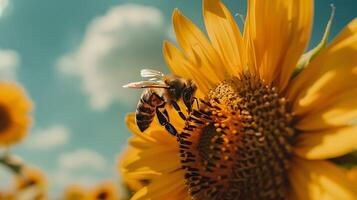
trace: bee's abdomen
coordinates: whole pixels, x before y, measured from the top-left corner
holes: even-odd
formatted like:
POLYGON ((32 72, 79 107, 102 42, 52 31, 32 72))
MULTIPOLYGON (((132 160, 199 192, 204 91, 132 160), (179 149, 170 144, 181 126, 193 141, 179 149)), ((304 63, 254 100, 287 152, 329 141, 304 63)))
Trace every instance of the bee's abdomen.
POLYGON ((157 95, 152 93, 153 92, 144 92, 141 97, 141 99, 138 104, 137 106, 136 113, 136 123, 141 132, 145 131, 150 125, 152 122, 155 115, 155 110, 158 103, 162 101, 160 98, 159 100, 157 95))
POLYGON ((146 103, 139 102, 138 107, 137 105, 136 116, 136 121, 137 125, 141 132, 145 131, 149 126, 153 120, 154 114, 155 113, 153 108, 150 108, 149 105, 145 104, 146 103))

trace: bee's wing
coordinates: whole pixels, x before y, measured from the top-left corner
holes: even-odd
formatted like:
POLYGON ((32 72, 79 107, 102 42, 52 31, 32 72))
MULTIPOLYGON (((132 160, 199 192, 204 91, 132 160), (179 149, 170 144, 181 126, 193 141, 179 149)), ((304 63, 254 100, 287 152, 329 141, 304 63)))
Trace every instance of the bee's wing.
POLYGON ((139 82, 134 82, 127 84, 122 87, 127 88, 131 88, 135 89, 148 88, 168 88, 170 87, 163 82, 157 81, 141 81, 139 82))
POLYGON ((146 78, 150 78, 150 80, 160 79, 165 75, 161 72, 156 70, 150 69, 143 69, 140 71, 141 77, 146 78))

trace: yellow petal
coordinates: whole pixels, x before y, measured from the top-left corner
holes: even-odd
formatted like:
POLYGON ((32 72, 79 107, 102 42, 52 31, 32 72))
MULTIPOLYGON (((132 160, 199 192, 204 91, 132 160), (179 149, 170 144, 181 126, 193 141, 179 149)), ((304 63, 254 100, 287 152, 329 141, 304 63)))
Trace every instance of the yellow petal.
POLYGON ((354 167, 348 170, 347 175, 351 181, 353 181, 355 185, 356 191, 357 189, 357 166, 354 166, 354 167))
MULTIPOLYGON (((148 128, 148 129, 143 132, 140 131, 137 126, 135 120, 135 115, 136 114, 132 113, 127 115, 126 120, 126 124, 127 126, 134 135, 134 137, 137 137, 141 139, 133 139, 134 141, 139 142, 142 140, 148 144, 143 144, 146 145, 150 145, 165 144, 171 146, 173 146, 170 144, 177 144, 176 141, 176 137, 173 136, 168 133, 163 126, 161 126, 157 120, 156 116, 148 128)), ((173 108, 168 107, 167 110, 170 117, 170 119, 171 123, 175 125, 176 129, 179 131, 183 125, 183 120, 179 117, 177 112, 173 111, 173 108)))
POLYGON ((226 67, 228 67, 230 73, 235 74, 242 69, 243 65, 241 56, 243 49, 243 43, 242 36, 238 27, 233 17, 227 8, 223 4, 220 0, 205 0, 203 12, 205 21, 205 25, 209 36, 213 46, 218 52, 224 62, 226 67))
POLYGON ((319 108, 315 108, 305 116, 301 117, 302 119, 297 123, 296 127, 301 130, 309 131, 326 129, 331 127, 335 127, 347 125, 354 124, 356 123, 357 115, 357 88, 355 88, 344 91, 332 98, 326 99, 321 103, 319 108))
POLYGON ((125 122, 127 127, 131 132, 132 133, 138 138, 139 138, 145 142, 150 144, 150 143, 152 144, 156 142, 150 135, 142 133, 137 126, 135 120, 135 113, 130 113, 126 115, 125 122))
POLYGON ((163 51, 164 57, 173 74, 180 76, 184 78, 194 80, 198 87, 198 92, 202 93, 197 95, 200 96, 205 96, 202 94, 206 94, 210 89, 215 84, 196 68, 193 65, 182 53, 179 49, 178 49, 172 44, 168 42, 164 42, 163 51))
MULTIPOLYGON (((312 112, 316 112, 317 109, 321 110, 332 101, 336 101, 343 94, 347 91, 357 87, 357 24, 357 18, 350 23, 346 27, 333 42, 329 47, 324 50, 311 62, 309 66, 296 77, 288 89, 288 97, 293 103, 293 111, 299 116, 306 116, 312 112)), ((353 106, 351 104, 350 110, 353 106)))
POLYGON ((148 200, 146 199, 157 200, 161 199, 170 200, 176 200, 187 199, 188 197, 188 191, 185 186, 184 179, 184 174, 183 170, 179 170, 174 172, 163 175, 153 180, 152 181, 148 186, 144 187, 141 189, 136 193, 134 195, 131 199, 132 200, 148 200))
POLYGON ((276 0, 272 1, 250 0, 248 6, 248 14, 246 24, 245 36, 245 41, 250 48, 250 59, 255 59, 255 61, 249 61, 249 63, 253 63, 257 66, 248 66, 259 69, 259 73, 262 78, 269 83, 274 81, 280 90, 283 90, 287 84, 300 56, 301 56, 306 46, 309 39, 312 25, 313 5, 313 0, 303 0, 299 1, 291 0, 276 0))
MULTIPOLYGON (((150 163, 142 163, 153 158, 153 156, 147 157, 142 157, 143 150, 137 149, 130 146, 119 159, 119 170, 121 174, 123 181, 129 185, 131 185, 136 188, 135 190, 139 189, 146 184, 144 184, 143 180, 150 180, 161 175, 163 173, 157 170, 171 171, 177 168, 177 166, 173 167, 170 167, 170 163, 166 163, 162 161, 156 165, 150 161, 150 163)), ((155 157, 161 154, 156 154, 155 157)))
POLYGON ((324 131, 308 132, 302 133, 298 136, 297 141, 295 148, 295 153, 301 157, 308 159, 326 159, 341 156, 348 153, 353 151, 357 146, 357 126, 342 127, 333 129, 322 130, 324 131))
MULTIPOLYGON (((171 136, 163 127, 158 124, 157 119, 155 119, 147 130, 142 133, 139 131, 135 122, 135 113, 127 115, 126 122, 129 129, 134 133, 133 137, 129 139, 130 148, 121 161, 121 170, 126 179, 142 180, 143 179, 151 179, 159 174, 175 170, 180 167, 180 161, 178 144, 176 141, 176 137, 171 136)), ((171 122, 178 126, 184 123, 179 121, 178 113, 173 112, 172 108, 167 108, 171 122)))
POLYGON ((203 75, 214 83, 218 83, 228 77, 229 77, 229 73, 226 67, 224 66, 222 61, 215 49, 212 46, 203 33, 189 20, 185 17, 176 9, 173 14, 173 24, 177 40, 179 44, 186 56, 203 75))
POLYGON ((132 162, 127 164, 126 167, 128 170, 133 171, 139 170, 142 168, 149 169, 158 172, 163 173, 168 171, 172 171, 177 169, 180 168, 180 159, 179 155, 178 148, 173 150, 173 149, 158 146, 156 147, 152 147, 149 149, 145 149, 136 153, 138 154, 133 158, 137 158, 131 160, 132 162))
POLYGON ((297 159, 293 161, 292 169, 290 171, 289 177, 292 188, 291 196, 298 197, 294 199, 313 200, 353 200, 357 199, 357 192, 354 187, 352 182, 348 179, 346 171, 340 168, 329 162, 325 161, 309 161, 297 158, 297 159))

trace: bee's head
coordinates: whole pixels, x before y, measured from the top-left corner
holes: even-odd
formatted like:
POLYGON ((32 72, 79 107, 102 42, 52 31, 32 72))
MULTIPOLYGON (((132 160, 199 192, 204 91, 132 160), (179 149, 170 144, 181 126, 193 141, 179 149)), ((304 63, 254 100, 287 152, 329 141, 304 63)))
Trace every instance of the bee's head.
POLYGON ((197 85, 191 80, 189 80, 188 79, 186 88, 183 90, 182 94, 182 98, 184 103, 191 113, 192 105, 194 101, 195 95, 194 97, 196 90, 197 92, 197 85))

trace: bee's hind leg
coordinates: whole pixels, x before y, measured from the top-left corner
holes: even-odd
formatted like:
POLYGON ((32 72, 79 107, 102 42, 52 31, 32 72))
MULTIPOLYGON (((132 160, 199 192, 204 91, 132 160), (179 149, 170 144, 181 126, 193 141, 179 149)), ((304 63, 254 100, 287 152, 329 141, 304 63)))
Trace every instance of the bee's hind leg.
POLYGON ((170 102, 172 106, 173 104, 174 109, 178 112, 179 116, 185 121, 186 121, 186 117, 182 112, 179 106, 176 101, 171 101, 172 102, 170 102))
POLYGON ((164 113, 159 110, 160 107, 164 107, 162 106, 158 106, 156 109, 156 114, 158 118, 160 124, 165 127, 165 128, 171 135, 176 136, 178 133, 175 127, 168 121, 168 117, 166 117, 164 113))
POLYGON ((160 113, 164 114, 168 122, 170 122, 170 120, 168 112, 165 108, 166 103, 164 103, 162 104, 158 106, 157 105, 157 109, 163 108, 163 111, 160 113))
POLYGON ((168 122, 170 122, 169 116, 167 110, 165 108, 162 113, 164 114, 167 119, 168 122))

